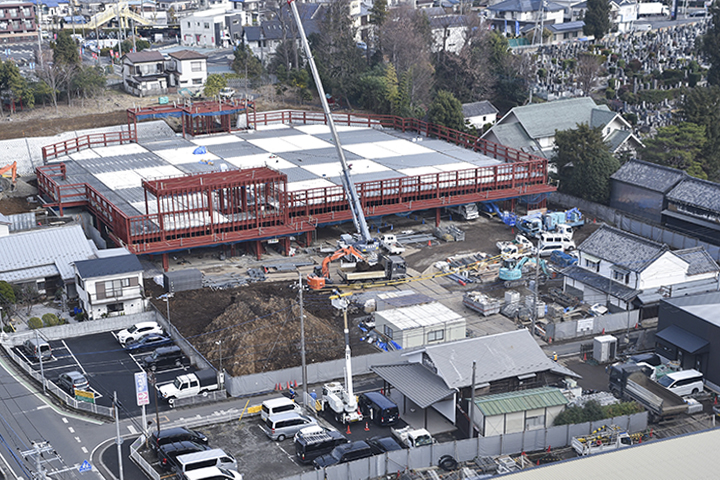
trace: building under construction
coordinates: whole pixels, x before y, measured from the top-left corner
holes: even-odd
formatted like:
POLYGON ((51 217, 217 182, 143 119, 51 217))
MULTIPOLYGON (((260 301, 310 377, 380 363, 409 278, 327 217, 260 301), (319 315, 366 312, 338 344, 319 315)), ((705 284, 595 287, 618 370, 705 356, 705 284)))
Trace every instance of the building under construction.
MULTIPOLYGON (((44 166, 37 168, 38 185, 44 205, 62 214, 64 209, 81 206, 93 215, 96 227, 108 240, 137 254, 163 254, 164 269, 168 268, 168 252, 229 244, 233 253, 235 245, 244 243, 260 257, 263 240, 281 243, 287 253, 291 236, 309 245, 316 227, 350 221, 352 217, 341 181, 341 167, 323 113, 296 111, 255 112, 252 104, 223 101, 133 109, 128 110, 128 127, 119 132, 87 135, 43 148, 44 166), (167 117, 178 117, 184 134, 138 140, 138 121, 167 117)), ((415 119, 397 117, 333 114, 366 218, 435 209, 438 224, 442 208, 474 202, 508 202, 507 207, 513 209, 517 200, 526 202, 530 208, 544 206, 546 195, 555 189, 548 185, 548 160, 415 119)))

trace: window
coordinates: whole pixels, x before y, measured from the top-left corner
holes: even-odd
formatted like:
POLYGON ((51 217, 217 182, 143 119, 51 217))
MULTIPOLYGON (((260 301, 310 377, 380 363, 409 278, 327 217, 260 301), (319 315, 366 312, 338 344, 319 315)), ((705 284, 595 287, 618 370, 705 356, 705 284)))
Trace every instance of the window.
POLYGON ((206 22, 204 24, 204 29, 210 29, 210 24, 206 22))
POLYGON ((619 270, 613 270, 613 279, 616 281, 621 282, 628 285, 630 277, 630 273, 625 271, 619 270))
POLYGON ((596 272, 599 272, 600 262, 596 262, 589 259, 585 259, 585 265, 587 268, 596 272))
POLYGON ((116 303, 114 304, 109 304, 107 305, 107 309, 108 313, 120 312, 124 311, 124 304, 122 303, 116 303))
POLYGON ((191 26, 191 22, 187 22, 187 27, 190 28, 191 26))
POLYGON ((84 281, 77 275, 76 276, 76 283, 80 288, 84 290, 85 289, 84 285, 84 281))
POLYGON ((122 291, 123 287, 130 287, 130 278, 114 280, 104 282, 105 288, 105 298, 122 296, 123 292, 122 291))
POLYGON ((389 326, 385 325, 384 328, 384 333, 389 339, 393 339, 393 331, 389 326))
POLYGON ((202 79, 193 79, 193 82, 192 80, 193 85, 202 85, 202 79))
POLYGON ((436 341, 440 341, 444 339, 444 330, 435 330, 437 331, 432 331, 428 333, 428 337, 427 341, 430 342, 436 341))
POLYGON ((191 62, 191 71, 194 72, 200 72, 203 70, 202 67, 202 62, 198 61, 193 61, 195 62, 191 62))

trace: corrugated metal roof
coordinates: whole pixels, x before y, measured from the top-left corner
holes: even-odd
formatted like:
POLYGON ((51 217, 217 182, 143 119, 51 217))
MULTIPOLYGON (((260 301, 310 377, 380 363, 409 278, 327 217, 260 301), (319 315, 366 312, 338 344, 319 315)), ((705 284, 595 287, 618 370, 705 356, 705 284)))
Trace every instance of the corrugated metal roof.
POLYGON ((130 254, 125 254, 127 255, 86 260, 74 262, 81 277, 85 279, 99 277, 142 271, 143 269, 136 255, 130 254))
POLYGON ((666 193, 679 183, 687 175, 679 170, 638 160, 631 160, 626 163, 617 171, 611 177, 611 179, 642 187, 655 192, 666 193))
POLYGON ((664 253, 669 250, 667 246, 624 231, 607 225, 602 225, 579 246, 578 250, 634 272, 641 272, 664 253))
POLYGON ((435 366, 439 375, 450 388, 462 388, 470 385, 472 377, 472 362, 476 361, 476 385, 522 375, 547 371, 553 371, 561 375, 578 376, 574 372, 559 365, 548 358, 526 329, 423 347, 423 350, 435 366))
POLYGON ((568 401, 558 388, 548 387, 541 387, 541 388, 484 396, 476 399, 475 403, 485 416, 491 416, 542 408, 564 405, 568 403, 568 401))
POLYGON ((440 377, 419 363, 406 363, 408 362, 394 365, 371 366, 371 370, 386 381, 421 408, 425 408, 452 395, 455 391, 447 386, 440 377))
POLYGON ((717 456, 717 450, 720 443, 720 428, 706 431, 662 440, 656 440, 602 454, 581 457, 526 470, 518 473, 503 476, 504 479, 521 480, 597 480, 620 479, 645 480, 678 479, 713 480, 719 476, 716 462, 712 460, 717 456))
POLYGON ((667 194, 668 201, 678 202, 693 206, 716 213, 720 212, 720 184, 691 177, 688 177, 683 180, 667 194))
POLYGON ((30 231, 13 234, 0 238, 0 279, 14 282, 48 276, 59 275, 65 280, 73 278, 74 274, 72 263, 77 261, 90 259, 95 257, 96 248, 85 236, 80 225, 72 225, 30 231))
POLYGON ((503 1, 489 6, 488 10, 493 11, 506 12, 504 11, 519 12, 534 12, 540 9, 541 5, 546 12, 558 11, 564 9, 563 5, 553 2, 547 2, 543 0, 505 0, 503 1))
POLYGON ((378 322, 378 317, 382 318, 402 330, 407 330, 427 326, 439 324, 461 322, 464 318, 449 308, 438 302, 430 303, 386 310, 375 312, 376 322, 378 322))

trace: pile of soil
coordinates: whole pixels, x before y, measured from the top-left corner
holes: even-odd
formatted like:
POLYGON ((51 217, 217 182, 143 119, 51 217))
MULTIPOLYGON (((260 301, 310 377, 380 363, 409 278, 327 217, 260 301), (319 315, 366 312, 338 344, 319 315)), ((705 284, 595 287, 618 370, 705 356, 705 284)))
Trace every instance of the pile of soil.
MULTIPOLYGON (((282 369, 300 365, 300 328, 297 290, 290 281, 289 282, 257 283, 233 289, 213 291, 208 289, 177 292, 170 301, 170 321, 179 331, 203 356, 219 368, 222 354, 222 366, 230 375, 237 376, 282 369)), ((315 363, 341 358, 344 354, 344 341, 342 327, 332 314, 332 308, 326 296, 307 294, 305 305, 306 363, 315 363)), ((164 301, 156 299, 163 291, 153 284, 146 291, 158 309, 165 314, 167 307, 164 301)))

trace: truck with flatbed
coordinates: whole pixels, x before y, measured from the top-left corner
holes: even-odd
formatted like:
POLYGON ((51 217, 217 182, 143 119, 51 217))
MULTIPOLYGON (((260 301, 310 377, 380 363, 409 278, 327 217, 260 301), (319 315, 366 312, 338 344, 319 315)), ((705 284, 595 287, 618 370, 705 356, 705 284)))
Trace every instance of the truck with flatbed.
POLYGON ((609 369, 609 388, 611 392, 620 398, 634 400, 647 409, 650 414, 650 421, 656 421, 665 420, 687 411, 687 405, 682 398, 649 378, 643 370, 642 366, 635 364, 612 365, 609 369))
POLYGON ((577 455, 583 456, 610 451, 633 445, 633 437, 619 427, 614 425, 609 426, 605 425, 593 431, 590 435, 572 437, 571 444, 577 455))
POLYGON ((384 234, 380 239, 381 246, 388 252, 393 255, 399 255, 405 252, 405 247, 399 242, 394 234, 384 234))
POLYGON ((361 263, 359 261, 352 270, 338 269, 338 274, 345 283, 368 282, 383 280, 394 280, 404 278, 406 274, 407 268, 405 260, 401 257, 397 255, 381 255, 378 263, 374 266, 364 269, 360 267, 361 263))
POLYGON ((391 436, 397 440, 399 444, 405 448, 414 448, 428 445, 432 445, 435 441, 430 433, 425 429, 414 429, 409 425, 403 428, 397 429, 391 427, 391 436))
POLYGON ((157 390, 160 397, 167 401, 171 406, 175 406, 176 400, 191 397, 198 395, 207 395, 208 393, 219 389, 220 385, 218 381, 217 374, 214 370, 201 370, 195 372, 177 376, 172 383, 157 386, 157 390))

